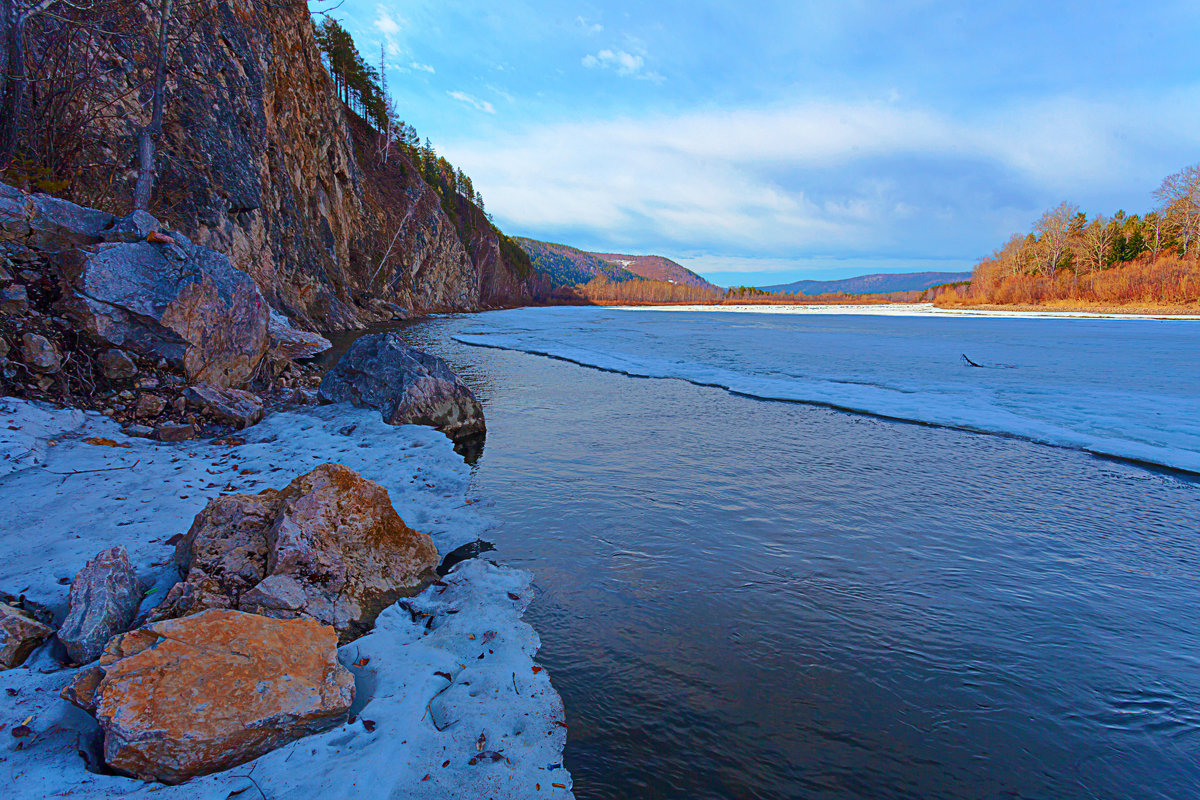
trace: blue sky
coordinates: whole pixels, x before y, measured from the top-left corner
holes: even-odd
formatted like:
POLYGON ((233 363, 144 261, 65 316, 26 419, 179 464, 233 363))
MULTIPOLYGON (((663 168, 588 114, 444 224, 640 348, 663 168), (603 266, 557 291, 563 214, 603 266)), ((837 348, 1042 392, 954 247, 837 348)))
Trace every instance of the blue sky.
POLYGON ((1089 213, 1146 210, 1162 177, 1200 159, 1200 6, 1188 2, 940 2, 933 0, 786 2, 495 0, 348 0, 333 12, 373 62, 386 50, 389 86, 406 121, 472 177, 502 230, 593 250, 668 255, 721 284, 763 284, 887 271, 966 269, 1059 201, 1072 200, 1089 213))

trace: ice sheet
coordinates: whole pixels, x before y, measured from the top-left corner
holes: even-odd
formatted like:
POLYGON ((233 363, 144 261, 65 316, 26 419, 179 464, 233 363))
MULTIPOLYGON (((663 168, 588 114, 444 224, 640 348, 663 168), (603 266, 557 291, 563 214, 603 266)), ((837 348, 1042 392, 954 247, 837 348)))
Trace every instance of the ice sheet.
POLYGON ((1200 324, 1190 320, 1080 318, 948 314, 905 307, 888 307, 839 313, 819 306, 812 313, 795 307, 666 307, 662 308, 569 308, 523 309, 481 315, 458 339, 463 343, 539 354, 634 376, 680 379, 762 399, 813 403, 907 421, 1010 436, 1200 473, 1200 324), (983 368, 967 366, 964 355, 983 368))

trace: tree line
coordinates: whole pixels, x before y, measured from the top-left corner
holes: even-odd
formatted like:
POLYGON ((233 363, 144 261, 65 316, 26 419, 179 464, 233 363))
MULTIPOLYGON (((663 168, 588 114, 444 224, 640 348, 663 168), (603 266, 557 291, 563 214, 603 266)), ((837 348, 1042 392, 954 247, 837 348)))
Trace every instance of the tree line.
POLYGON ((1200 303, 1200 165, 1193 165, 1166 177, 1154 193, 1155 207, 1141 216, 1120 211, 1110 217, 1100 214, 1090 218, 1075 205, 1065 201, 1041 215, 1028 233, 1014 235, 1000 248, 976 266, 970 288, 942 293, 938 301, 944 304, 969 303, 1030 304, 1068 301, 1114 303, 1200 303))

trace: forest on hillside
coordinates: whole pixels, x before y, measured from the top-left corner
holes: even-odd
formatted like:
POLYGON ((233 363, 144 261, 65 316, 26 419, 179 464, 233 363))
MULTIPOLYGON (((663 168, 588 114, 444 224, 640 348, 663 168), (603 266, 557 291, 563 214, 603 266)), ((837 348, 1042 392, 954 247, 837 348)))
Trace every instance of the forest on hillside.
POLYGON ((1001 248, 976 266, 970 285, 937 292, 938 306, 979 305, 1090 307, 1138 306, 1143 308, 1194 310, 1200 303, 1200 167, 1196 164, 1166 177, 1154 194, 1157 206, 1142 216, 1119 211, 1110 218, 1100 214, 1091 218, 1067 201, 1041 215, 1029 233, 1013 235, 1001 248))

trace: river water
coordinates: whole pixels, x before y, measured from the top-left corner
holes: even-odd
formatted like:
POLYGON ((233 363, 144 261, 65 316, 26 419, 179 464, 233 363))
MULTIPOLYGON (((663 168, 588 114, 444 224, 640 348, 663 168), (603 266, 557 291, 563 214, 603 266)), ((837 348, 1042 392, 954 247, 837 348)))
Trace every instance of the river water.
POLYGON ((484 400, 488 441, 475 470, 472 493, 493 520, 498 559, 534 571, 540 595, 527 616, 543 639, 541 658, 566 704, 570 734, 566 758, 579 798, 1200 798, 1200 482, 1185 473, 1094 455, 1086 449, 1189 466, 1197 456, 1199 323, 1060 320, 989 320, 552 309, 428 319, 401 330, 412 343, 445 357, 484 400), (894 405, 858 409, 923 424, 837 410, 876 402, 862 386, 894 405), (760 399, 781 395, 828 405, 760 399), (961 363, 964 348, 983 369, 961 363))

